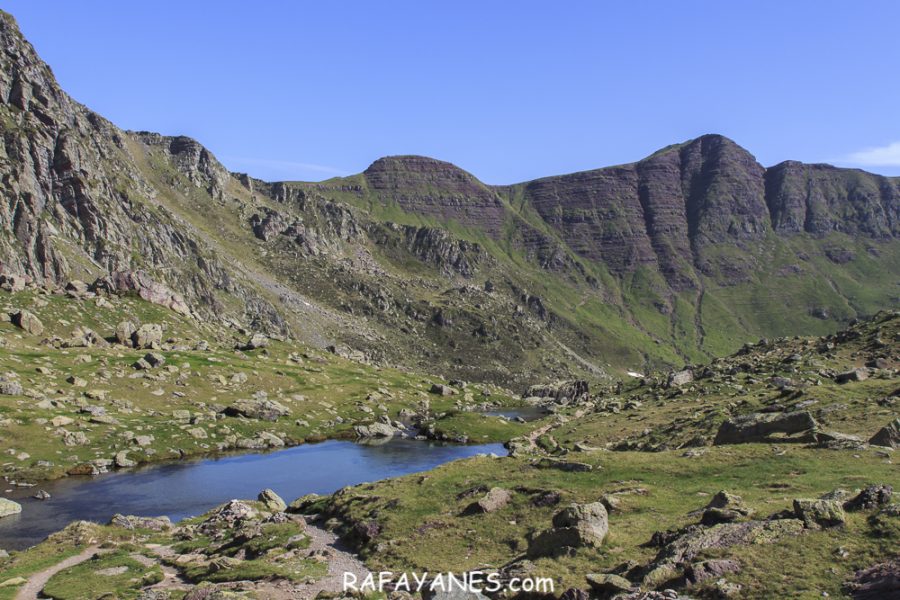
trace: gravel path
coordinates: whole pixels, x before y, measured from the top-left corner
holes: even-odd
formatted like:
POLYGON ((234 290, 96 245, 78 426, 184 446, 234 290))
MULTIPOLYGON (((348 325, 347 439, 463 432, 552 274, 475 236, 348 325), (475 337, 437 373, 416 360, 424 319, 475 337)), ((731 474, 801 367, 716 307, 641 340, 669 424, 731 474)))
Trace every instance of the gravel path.
POLYGON ((369 572, 365 565, 341 542, 334 533, 325 530, 313 523, 307 522, 306 531, 311 538, 311 544, 309 548, 310 552, 325 551, 328 563, 328 574, 314 583, 294 586, 292 597, 299 599, 311 599, 321 592, 339 593, 343 591, 343 580, 345 572, 354 573, 360 582, 369 572))
POLYGON ((15 597, 15 600, 37 600, 41 598, 40 593, 46 584, 52 576, 61 571, 90 559, 99 552, 99 547, 95 546, 90 546, 79 554, 66 559, 55 565, 37 573, 28 578, 27 583, 20 589, 15 597))

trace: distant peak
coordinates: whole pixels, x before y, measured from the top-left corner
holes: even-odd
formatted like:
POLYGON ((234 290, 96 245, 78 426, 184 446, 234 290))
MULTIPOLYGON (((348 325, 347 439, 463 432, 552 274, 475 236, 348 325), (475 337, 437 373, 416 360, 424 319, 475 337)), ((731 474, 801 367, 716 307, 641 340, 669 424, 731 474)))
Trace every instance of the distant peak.
POLYGON ((421 155, 394 155, 382 157, 376 160, 366 169, 365 173, 389 171, 407 171, 455 170, 462 171, 459 167, 448 162, 421 155))

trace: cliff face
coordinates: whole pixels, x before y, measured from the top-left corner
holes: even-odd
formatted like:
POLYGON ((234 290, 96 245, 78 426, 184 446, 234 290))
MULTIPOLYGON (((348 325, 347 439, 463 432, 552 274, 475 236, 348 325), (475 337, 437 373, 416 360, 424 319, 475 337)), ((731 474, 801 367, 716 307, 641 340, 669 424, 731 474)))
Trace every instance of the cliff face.
POLYGON ((383 201, 396 203, 406 211, 443 220, 455 220, 465 225, 481 228, 494 237, 499 235, 505 216, 504 206, 496 194, 470 174, 449 163, 421 156, 397 156, 377 159, 363 174, 370 189, 383 201))
POLYGON ((318 183, 264 182, 228 171, 209 150, 193 139, 123 131, 68 97, 7 14, 0 13, 0 272, 24 274, 53 286, 75 279, 90 281, 110 275, 172 290, 198 319, 223 319, 243 326, 295 336, 309 343, 349 347, 367 359, 510 383, 535 377, 603 376, 607 371, 685 362, 727 352, 756 337, 798 333, 825 334, 849 319, 898 302, 895 284, 900 278, 900 181, 855 170, 788 162, 765 170, 747 151, 723 136, 709 135, 661 150, 640 162, 495 188, 447 162, 416 156, 382 157, 360 175, 318 183))

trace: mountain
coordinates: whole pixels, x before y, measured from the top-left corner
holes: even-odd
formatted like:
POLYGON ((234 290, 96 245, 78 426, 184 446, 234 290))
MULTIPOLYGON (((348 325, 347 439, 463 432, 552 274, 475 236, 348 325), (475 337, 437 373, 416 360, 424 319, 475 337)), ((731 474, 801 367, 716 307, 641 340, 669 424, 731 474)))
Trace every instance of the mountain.
POLYGON ((296 339, 365 361, 420 368, 468 379, 523 384, 545 377, 605 377, 632 370, 695 362, 731 351, 762 336, 830 333, 849 320, 897 303, 900 274, 900 179, 828 166, 788 162, 766 169, 732 140, 713 134, 666 148, 636 163, 505 186, 490 186, 452 164, 418 156, 384 157, 360 174, 316 183, 263 181, 229 171, 200 143, 188 138, 122 130, 69 97, 19 31, 11 15, 0 16, 0 269, 55 286, 77 279, 130 291, 193 315, 296 339))

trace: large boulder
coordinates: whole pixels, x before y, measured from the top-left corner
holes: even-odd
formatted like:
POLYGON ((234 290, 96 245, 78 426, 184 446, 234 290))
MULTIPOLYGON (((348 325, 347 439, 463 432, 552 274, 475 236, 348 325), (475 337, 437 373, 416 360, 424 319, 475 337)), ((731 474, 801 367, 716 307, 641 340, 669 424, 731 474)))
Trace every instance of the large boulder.
POLYGON ((855 496, 844 503, 843 508, 850 511, 861 510, 871 510, 890 503, 893 489, 891 485, 883 484, 875 484, 868 486, 855 496))
POLYGON ((745 506, 741 497, 723 490, 714 495, 710 502, 702 510, 701 524, 709 526, 729 522, 734 522, 750 516, 753 512, 753 510, 745 506))
POLYGON ((115 514, 111 519, 109 524, 130 530, 141 529, 156 531, 164 531, 172 528, 172 523, 168 516, 150 517, 146 517, 129 515, 115 514))
POLYGON ((670 373, 667 379, 667 387, 679 387, 687 384, 693 382, 694 378, 693 370, 689 369, 685 369, 680 371, 670 373))
POLYGON ((239 400, 224 410, 226 415, 233 416, 240 416, 251 419, 270 421, 276 421, 280 417, 290 415, 290 410, 281 404, 275 401, 263 398, 258 399, 249 399, 239 400))
POLYGON ((872 445, 894 448, 900 447, 900 417, 892 421, 878 431, 868 442, 872 445))
POLYGON ((261 333, 254 333, 247 342, 239 346, 239 350, 249 351, 266 348, 269 344, 269 338, 265 335, 261 333))
POLYGON ((835 377, 835 381, 840 384, 848 383, 850 382, 866 380, 869 376, 869 371, 865 368, 855 368, 848 371, 840 373, 835 377))
POLYGON ((287 509, 287 505, 283 499, 278 494, 272 490, 267 488, 260 492, 257 499, 264 504, 269 511, 274 512, 283 512, 287 509))
POLYGON ((529 543, 527 553, 529 557, 552 556, 567 552, 570 549, 575 549, 583 547, 600 547, 608 532, 608 516, 605 506, 600 502, 585 504, 573 504, 559 512, 553 518, 553 528, 541 532, 532 537, 529 543))
POLYGON ((18 514, 22 512, 22 506, 18 503, 8 499, 4 498, 0 498, 0 518, 13 515, 18 514))
POLYGON ((22 309, 10 315, 12 323, 26 332, 32 335, 41 335, 44 330, 44 326, 38 317, 29 311, 22 309))
POLYGON ((131 346, 133 345, 133 337, 138 328, 134 323, 128 320, 126 320, 117 324, 115 331, 115 337, 117 342, 122 345, 131 346))
POLYGON ((138 349, 151 349, 158 348, 162 341, 163 333, 162 327, 158 324, 148 323, 141 326, 135 330, 131 337, 133 346, 138 349))
POLYGON ((466 508, 465 513, 470 514, 489 513, 494 512, 503 508, 511 501, 512 495, 508 490, 498 487, 494 487, 487 492, 482 498, 472 503, 466 508))
POLYGON ((375 423, 359 425, 354 426, 354 432, 358 438, 387 438, 392 437, 399 433, 398 429, 391 425, 386 423, 377 422, 375 423))
POLYGON ((15 381, 0 381, 0 395, 21 396, 24 392, 23 386, 19 382, 15 381))
POLYGON ((627 579, 618 575, 610 574, 587 574, 586 579, 591 589, 601 594, 607 594, 605 595, 627 592, 631 591, 635 586, 627 579))
POLYGON ((793 506, 796 517, 804 522, 805 527, 812 529, 827 528, 840 526, 845 523, 845 514, 841 503, 837 500, 813 499, 794 499, 793 506))
MULTIPOLYGON (((778 434, 789 436, 810 432, 810 440, 802 435, 797 441, 811 441, 813 429, 818 425, 809 411, 796 411, 787 413, 755 413, 732 418, 727 420, 720 425, 714 441, 715 445, 761 442, 770 441, 773 435, 778 434)), ((790 441, 790 438, 777 438, 781 441, 790 441)))

